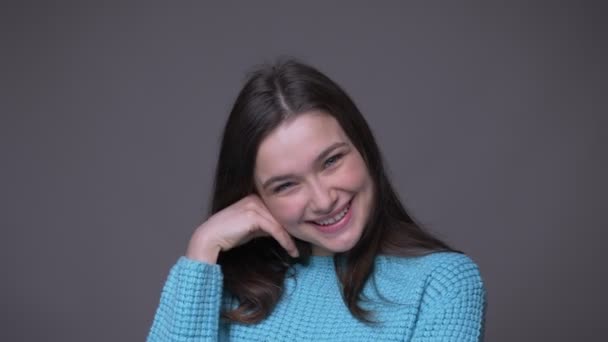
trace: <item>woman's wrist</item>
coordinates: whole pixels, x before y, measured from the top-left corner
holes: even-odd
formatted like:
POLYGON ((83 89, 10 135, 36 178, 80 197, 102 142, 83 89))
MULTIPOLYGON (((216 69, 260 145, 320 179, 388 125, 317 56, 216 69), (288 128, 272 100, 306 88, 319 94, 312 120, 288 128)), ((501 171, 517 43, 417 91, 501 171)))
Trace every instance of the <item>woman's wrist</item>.
POLYGON ((208 239, 202 236, 198 236, 198 234, 194 234, 188 246, 185 256, 190 259, 210 264, 216 264, 221 248, 219 245, 213 243, 208 239))
POLYGON ((216 264, 218 258, 219 252, 219 248, 216 250, 192 250, 189 247, 185 255, 189 259, 210 264, 216 264))

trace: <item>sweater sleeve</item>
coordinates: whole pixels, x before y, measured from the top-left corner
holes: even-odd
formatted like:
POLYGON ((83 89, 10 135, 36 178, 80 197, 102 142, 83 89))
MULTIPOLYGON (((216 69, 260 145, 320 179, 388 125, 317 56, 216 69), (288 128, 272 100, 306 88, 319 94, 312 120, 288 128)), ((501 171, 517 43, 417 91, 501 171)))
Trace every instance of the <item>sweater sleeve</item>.
POLYGON ((148 342, 185 341, 218 341, 219 319, 223 279, 220 266, 203 263, 189 259, 181 256, 171 270, 163 288, 160 298, 160 302, 147 338, 148 342))
POLYGON ((474 342, 483 341, 486 301, 486 291, 478 267, 471 259, 464 255, 460 255, 450 260, 444 260, 432 272, 423 295, 420 312, 413 335, 412 342, 432 342, 445 341, 474 342))

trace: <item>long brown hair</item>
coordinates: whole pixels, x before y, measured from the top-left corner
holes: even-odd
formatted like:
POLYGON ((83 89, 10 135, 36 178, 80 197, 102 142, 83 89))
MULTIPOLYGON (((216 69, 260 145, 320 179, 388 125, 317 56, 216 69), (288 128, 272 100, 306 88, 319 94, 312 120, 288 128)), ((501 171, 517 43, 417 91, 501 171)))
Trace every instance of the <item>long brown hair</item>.
MULTIPOLYGON (((284 59, 272 64, 263 65, 251 73, 235 102, 224 129, 216 172, 211 207, 212 215, 255 191, 253 177, 256 154, 261 141, 275 128, 288 117, 313 110, 322 110, 336 119, 362 156, 369 170, 375 188, 373 206, 369 220, 358 243, 349 251, 334 255, 337 274, 343 287, 343 298, 351 313, 362 322, 371 322, 370 313, 359 306, 361 292, 374 269, 374 262, 377 255, 413 256, 441 250, 453 251, 449 246, 422 229, 404 209, 386 174, 381 154, 370 129, 363 116, 348 95, 333 81, 313 67, 291 59, 284 59)), ((296 244, 300 252, 300 258, 294 259, 272 238, 258 238, 246 244, 221 253, 218 259, 223 271, 225 290, 238 301, 238 306, 222 313, 222 317, 231 321, 246 323, 260 322, 270 314, 281 297, 286 274, 295 263, 308 261, 312 249, 309 243, 296 239, 296 244)))

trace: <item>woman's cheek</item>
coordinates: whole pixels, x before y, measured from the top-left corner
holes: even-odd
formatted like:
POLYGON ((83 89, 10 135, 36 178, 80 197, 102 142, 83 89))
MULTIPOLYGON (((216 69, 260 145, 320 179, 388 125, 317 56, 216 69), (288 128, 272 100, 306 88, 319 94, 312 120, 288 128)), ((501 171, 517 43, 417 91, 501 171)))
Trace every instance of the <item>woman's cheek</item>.
POLYGON ((342 173, 340 174, 340 178, 343 182, 352 186, 359 186, 363 185, 368 177, 366 167, 362 159, 352 158, 345 166, 342 173))

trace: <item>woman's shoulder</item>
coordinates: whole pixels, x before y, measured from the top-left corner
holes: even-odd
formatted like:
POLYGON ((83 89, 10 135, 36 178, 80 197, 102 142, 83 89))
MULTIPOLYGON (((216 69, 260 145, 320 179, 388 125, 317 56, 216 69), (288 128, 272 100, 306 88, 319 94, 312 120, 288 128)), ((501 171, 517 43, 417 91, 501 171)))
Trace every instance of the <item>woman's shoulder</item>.
POLYGON ((463 253, 442 251, 429 253, 425 255, 408 257, 388 256, 382 256, 378 258, 377 266, 380 273, 391 278, 410 281, 414 279, 418 279, 423 281, 428 284, 431 283, 435 286, 444 287, 452 287, 456 285, 477 284, 483 286, 482 281, 481 274, 478 266, 471 257, 463 253))
POLYGON ((476 264, 471 257, 463 253, 448 251, 435 251, 423 255, 409 256, 402 256, 382 255, 378 257, 378 262, 381 264, 387 264, 396 267, 416 268, 421 270, 428 269, 433 269, 440 266, 455 267, 463 265, 466 266, 476 266, 476 264))

